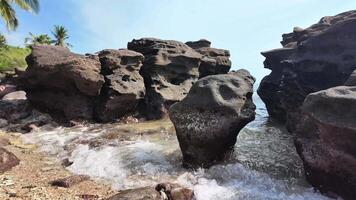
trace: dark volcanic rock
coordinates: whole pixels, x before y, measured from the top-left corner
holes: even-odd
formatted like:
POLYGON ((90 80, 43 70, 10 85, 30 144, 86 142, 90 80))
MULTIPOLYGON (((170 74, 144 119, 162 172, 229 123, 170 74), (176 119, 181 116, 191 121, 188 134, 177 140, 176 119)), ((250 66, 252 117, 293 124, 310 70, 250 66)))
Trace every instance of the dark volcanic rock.
POLYGON ((302 119, 297 130, 296 146, 304 164, 308 181, 323 192, 327 192, 332 191, 346 199, 354 199, 356 195, 356 115, 356 87, 339 86, 308 95, 302 107, 302 119))
POLYGON ((176 132, 183 156, 183 162, 186 167, 208 167, 216 161, 221 161, 232 151, 239 131, 248 123, 254 119, 255 115, 255 106, 252 101, 253 87, 255 79, 244 69, 224 75, 215 75, 206 77, 196 82, 191 89, 188 95, 180 102, 173 105, 170 109, 170 117, 175 126, 176 132))
POLYGON ((84 181, 86 181, 90 179, 90 177, 85 175, 73 175, 68 177, 55 180, 50 182, 51 185, 54 186, 68 188, 72 187, 72 186, 80 183, 84 181))
POLYGON ((14 154, 1 147, 0 148, 0 174, 1 174, 5 172, 18 165, 20 161, 14 154))
POLYGON ((185 43, 190 47, 194 49, 198 49, 206 47, 211 47, 211 42, 205 39, 200 39, 202 40, 194 41, 189 41, 185 43))
POLYGON ((194 50, 185 44, 177 41, 169 40, 163 40, 151 38, 142 38, 144 39, 134 40, 128 44, 128 49, 142 53, 145 57, 143 65, 141 68, 140 73, 144 79, 146 90, 145 103, 147 108, 146 115, 150 118, 160 118, 167 113, 167 108, 173 103, 182 100, 188 92, 194 82, 198 79, 199 75, 198 68, 201 62, 202 56, 194 50))
POLYGON ((212 43, 206 40, 198 40, 200 41, 191 42, 187 42, 186 44, 194 49, 198 52, 203 55, 202 61, 199 67, 199 74, 200 74, 199 78, 202 78, 206 76, 220 74, 224 74, 228 73, 231 67, 230 54, 231 53, 227 50, 212 48, 210 46, 211 44, 212 43))
POLYGON ((36 106, 46 109, 55 110, 64 115, 68 119, 92 119, 94 106, 89 107, 92 103, 92 97, 99 95, 105 78, 100 73, 101 67, 100 63, 96 60, 72 53, 67 48, 55 46, 43 45, 36 45, 32 47, 32 53, 26 58, 28 66, 23 77, 24 86, 30 102, 36 106))
POLYGON ((102 73, 105 77, 105 83, 101 93, 101 97, 96 109, 96 115, 100 121, 109 122, 107 121, 112 121, 126 115, 134 113, 140 100, 144 98, 145 90, 144 82, 142 77, 139 73, 144 57, 142 54, 129 50, 122 49, 118 50, 104 50, 98 53, 102 67, 102 73))
POLYGON ((332 17, 323 17, 320 22, 306 29, 297 28, 291 33, 283 35, 283 48, 261 53, 267 58, 264 63, 265 67, 272 70, 271 74, 263 79, 258 90, 258 94, 265 103, 271 117, 278 119, 282 121, 287 120, 287 126, 290 131, 294 131, 301 114, 300 108, 306 96, 311 93, 333 87, 343 85, 350 75, 356 68, 356 32, 356 11, 351 11, 332 17))

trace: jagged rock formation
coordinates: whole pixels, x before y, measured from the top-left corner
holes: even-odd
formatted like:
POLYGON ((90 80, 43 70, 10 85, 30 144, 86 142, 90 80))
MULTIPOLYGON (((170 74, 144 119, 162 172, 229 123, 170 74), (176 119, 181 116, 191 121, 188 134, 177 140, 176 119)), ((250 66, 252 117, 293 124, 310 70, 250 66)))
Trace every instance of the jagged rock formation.
POLYGON ((210 167, 214 162, 223 160, 232 150, 239 132, 245 125, 254 119, 255 115, 255 106, 252 101, 253 87, 255 80, 246 69, 224 75, 212 75, 199 80, 194 84, 189 93, 182 101, 173 105, 170 109, 170 117, 175 127, 177 136, 183 155, 183 164, 188 167, 210 167))
POLYGON ((343 85, 350 75, 356 68, 356 42, 356 11, 351 11, 331 17, 323 17, 320 22, 306 29, 297 28, 291 33, 283 35, 282 48, 261 53, 267 58, 264 63, 265 67, 272 70, 271 74, 265 77, 262 81, 258 90, 258 93, 266 105, 270 116, 281 121, 287 121, 287 126, 290 131, 295 130, 296 125, 301 115, 300 108, 306 96, 311 93, 333 87, 343 85))
POLYGON ((26 59, 28 66, 24 75, 24 84, 28 99, 32 104, 47 110, 48 109, 64 115, 68 119, 92 119, 94 110, 94 104, 93 97, 98 96, 104 83, 104 77, 100 74, 101 66, 99 61, 72 53, 66 48, 57 46, 41 45, 32 46, 32 53, 26 59))
POLYGON ((147 106, 146 112, 149 118, 160 118, 167 113, 167 109, 172 103, 177 102, 184 98, 190 89, 193 83, 199 79, 199 73, 198 69, 202 56, 191 48, 183 43, 171 40, 164 40, 149 38, 142 38, 144 39, 134 40, 128 44, 128 49, 141 53, 146 57, 140 72, 144 79, 146 88, 146 93, 145 102, 147 106))
POLYGON ((65 120, 93 120, 101 122, 109 122, 123 117, 136 116, 141 116, 151 119, 161 118, 167 114, 168 107, 184 98, 194 83, 201 77, 213 74, 227 73, 231 66, 229 58, 229 51, 211 48, 209 41, 205 40, 194 42, 188 42, 194 49, 183 43, 171 40, 163 40, 151 38, 144 38, 127 43, 130 50, 124 49, 109 49, 101 51, 96 54, 88 54, 84 56, 72 53, 67 48, 47 45, 33 45, 31 54, 27 58, 28 68, 21 76, 21 81, 28 99, 35 107, 50 113, 57 117, 62 115, 65 120))
POLYGON ((145 90, 144 82, 142 77, 139 73, 144 57, 142 54, 128 50, 123 49, 119 50, 104 50, 98 53, 102 68, 102 73, 105 78, 105 83, 101 91, 101 94, 99 102, 96 106, 96 116, 101 121, 107 122, 112 121, 118 118, 135 112, 140 100, 144 98, 145 90))
POLYGON ((296 146, 299 153, 304 163, 307 177, 310 183, 319 189, 323 192, 327 192, 332 191, 346 199, 354 199, 356 195, 356 123, 356 87, 341 86, 321 91, 308 95, 302 107, 303 112, 301 121, 296 132, 297 133, 296 146))
POLYGON ((227 50, 212 48, 211 47, 211 42, 206 40, 201 40, 197 41, 187 42, 186 44, 194 49, 198 52, 203 55, 203 57, 201 63, 199 67, 199 78, 202 78, 211 75, 221 74, 225 74, 228 73, 231 67, 230 54, 231 53, 227 50))

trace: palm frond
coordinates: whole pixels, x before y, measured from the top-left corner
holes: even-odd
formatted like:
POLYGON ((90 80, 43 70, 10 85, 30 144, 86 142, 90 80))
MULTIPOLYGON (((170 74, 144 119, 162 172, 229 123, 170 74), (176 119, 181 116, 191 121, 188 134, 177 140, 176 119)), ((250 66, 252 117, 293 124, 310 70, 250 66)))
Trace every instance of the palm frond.
POLYGON ((38 0, 10 0, 12 4, 13 3, 17 4, 20 8, 21 8, 28 11, 32 11, 36 13, 40 12, 39 11, 39 4, 38 0))
POLYGON ((1 16, 4 20, 8 29, 13 30, 14 30, 17 28, 18 24, 18 20, 17 20, 15 11, 11 6, 8 0, 0 0, 0 14, 1 16))

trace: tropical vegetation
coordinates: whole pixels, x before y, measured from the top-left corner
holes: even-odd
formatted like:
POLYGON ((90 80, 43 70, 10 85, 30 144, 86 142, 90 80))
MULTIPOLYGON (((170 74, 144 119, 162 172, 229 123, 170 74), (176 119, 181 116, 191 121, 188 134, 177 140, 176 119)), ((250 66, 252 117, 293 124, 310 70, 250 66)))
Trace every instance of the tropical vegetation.
POLYGON ((26 61, 25 60, 26 56, 30 54, 31 50, 28 48, 24 48, 9 46, 5 47, 7 48, 0 48, 0 72, 2 71, 6 71, 11 70, 15 68, 23 68, 27 67, 26 61))
POLYGON ((52 40, 47 34, 44 34, 36 35, 30 32, 29 35, 29 37, 25 38, 25 45, 27 46, 41 44, 48 44, 48 45, 52 44, 53 41, 52 40))
POLYGON ((73 46, 65 41, 69 39, 68 31, 65 27, 56 25, 54 28, 54 31, 52 31, 53 37, 54 35, 55 40, 53 40, 54 45, 66 47, 70 47, 73 46))
POLYGON ((39 1, 37 0, 0 0, 0 14, 1 18, 5 21, 6 25, 9 30, 14 30, 18 27, 19 23, 15 10, 13 6, 13 5, 17 5, 18 6, 22 9, 28 11, 36 13, 38 13, 39 9, 39 1))

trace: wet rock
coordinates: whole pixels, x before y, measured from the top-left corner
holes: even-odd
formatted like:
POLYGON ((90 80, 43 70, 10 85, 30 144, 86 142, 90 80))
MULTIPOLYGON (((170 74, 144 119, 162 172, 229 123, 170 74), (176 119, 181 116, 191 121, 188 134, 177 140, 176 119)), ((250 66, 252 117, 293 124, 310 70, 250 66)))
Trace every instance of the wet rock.
POLYGON ((68 188, 72 187, 72 186, 88 180, 90 179, 90 177, 85 175, 73 175, 68 177, 55 180, 50 182, 50 185, 60 187, 68 188))
POLYGON ((139 73, 143 76, 146 90, 145 103, 146 110, 145 111, 146 116, 150 119, 161 118, 167 113, 167 109, 170 105, 183 99, 188 92, 192 85, 199 77, 199 70, 198 70, 202 57, 203 56, 185 44, 177 41, 169 40, 163 40, 151 38, 142 38, 144 39, 134 40, 128 44, 128 49, 141 53, 146 57, 139 73))
POLYGON ((15 123, 22 119, 23 119, 31 115, 31 111, 30 107, 26 101, 24 100, 16 100, 12 101, 0 100, 0 118, 3 119, 7 120, 8 123, 15 123))
POLYGON ((20 161, 14 154, 1 147, 0 148, 0 174, 1 174, 5 172, 18 165, 20 161))
POLYGON ((102 67, 102 73, 105 77, 106 82, 105 83, 101 93, 101 97, 96 108, 96 115, 100 121, 108 122, 130 114, 134 114, 137 109, 137 106, 140 100, 144 99, 145 89, 143 77, 139 73, 144 57, 142 54, 132 51, 124 49, 118 50, 104 50, 98 53, 102 67))
POLYGON ((311 93, 337 86, 343 85, 356 68, 356 44, 352 41, 356 41, 356 11, 350 11, 331 17, 324 17, 317 23, 306 29, 297 28, 291 33, 283 35, 282 48, 261 53, 266 59, 264 63, 265 67, 272 70, 271 74, 265 77, 262 81, 258 90, 258 94, 265 103, 270 116, 281 121, 287 121, 287 128, 291 131, 295 130, 297 123, 301 116, 301 107, 306 96, 311 93))
POLYGON ((194 191, 187 188, 185 188, 175 184, 165 183, 160 183, 162 184, 158 184, 155 188, 161 195, 161 197, 166 197, 167 200, 195 200, 196 198, 195 199, 194 191))
POLYGON ((180 186, 176 184, 164 183, 160 184, 158 184, 155 188, 151 187, 146 187, 121 191, 117 194, 107 199, 108 200, 195 200, 194 192, 191 190, 180 186))
POLYGON ((15 92, 9 93, 2 98, 2 100, 12 101, 13 100, 25 100, 27 99, 26 94, 26 92, 22 91, 17 91, 15 92))
POLYGON ((353 199, 356 195, 356 125, 355 121, 356 117, 356 87, 339 86, 308 95, 302 107, 303 112, 301 121, 296 132, 297 139, 295 140, 297 150, 303 161, 308 181, 314 186, 323 192, 333 192, 339 195, 345 199, 353 199))
POLYGON ((108 200, 162 200, 161 196, 160 195, 154 188, 150 187, 146 187, 142 188, 132 189, 121 191, 117 194, 107 199, 108 200))
POLYGON ((194 49, 198 52, 203 55, 203 57, 201 63, 199 67, 199 78, 202 78, 211 75, 221 74, 225 74, 228 73, 231 67, 230 54, 231 53, 227 50, 212 48, 210 47, 211 43, 209 41, 205 40, 198 40, 200 41, 192 42, 187 42, 186 44, 194 49))
POLYGON ((93 115, 92 97, 99 95, 105 78, 100 74, 101 66, 99 61, 72 53, 66 48, 57 46, 43 45, 35 45, 31 47, 33 52, 26 58, 28 66, 23 76, 23 84, 29 100, 32 104, 44 110, 50 110, 58 114, 62 114, 68 119, 92 119, 93 115))
POLYGON ((177 136, 183 156, 183 164, 188 167, 208 167, 217 161, 223 160, 233 149, 239 131, 248 123, 254 119, 255 115, 255 106, 252 101, 253 87, 255 80, 246 69, 224 75, 216 75, 205 77, 194 84, 189 93, 182 101, 173 105, 170 109, 170 117, 175 127, 177 136))

